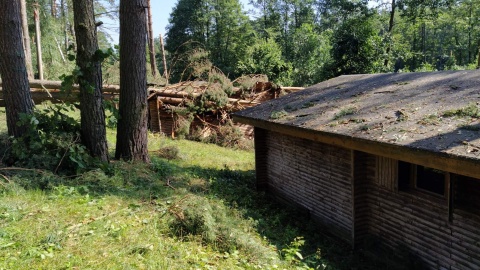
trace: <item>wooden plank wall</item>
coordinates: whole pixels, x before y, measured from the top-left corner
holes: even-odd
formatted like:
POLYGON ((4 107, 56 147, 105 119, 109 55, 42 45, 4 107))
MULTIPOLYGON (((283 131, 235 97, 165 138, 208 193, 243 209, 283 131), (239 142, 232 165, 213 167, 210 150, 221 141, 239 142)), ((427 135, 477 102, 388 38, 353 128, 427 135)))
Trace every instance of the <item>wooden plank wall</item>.
POLYGON ((376 161, 375 157, 359 151, 355 151, 354 154, 354 222, 354 230, 353 234, 354 240, 354 246, 360 245, 369 233, 370 208, 368 204, 368 200, 369 184, 374 181, 376 173, 375 167, 376 161))
POLYGON ((430 269, 448 269, 453 270, 480 269, 480 183, 480 179, 474 179, 465 184, 453 181, 452 187, 454 196, 449 210, 449 196, 432 195, 418 190, 398 191, 397 186, 397 161, 356 151, 335 147, 256 128, 255 132, 257 175, 260 189, 266 187, 280 198, 303 207, 322 224, 331 229, 330 232, 355 245, 370 235, 374 237, 393 249, 406 249, 416 256, 430 269), (472 195, 468 200, 470 207, 465 207, 465 200, 460 204, 461 197, 466 194, 472 195))
POLYGON ((360 235, 370 234, 382 239, 385 244, 393 248, 406 247, 421 258, 429 269, 480 269, 480 215, 471 211, 469 212, 453 208, 452 220, 449 220, 448 198, 430 195, 417 190, 405 191, 398 191, 391 188, 396 185, 397 178, 392 176, 388 185, 386 175, 395 168, 388 170, 378 175, 378 166, 386 166, 389 161, 379 159, 374 156, 362 153, 362 159, 370 161, 362 163, 371 168, 360 168, 356 166, 355 176, 366 175, 368 180, 364 187, 356 187, 355 226, 360 235), (377 171, 376 177, 370 177, 364 171, 377 171))
MULTIPOLYGON (((260 136, 269 152, 265 159, 257 162, 265 162, 268 185, 268 189, 285 200, 295 203, 307 209, 312 217, 321 224, 331 229, 331 233, 334 233, 348 242, 352 241, 351 235, 353 223, 352 203, 352 158, 350 150, 312 142, 308 140, 296 138, 265 130, 261 136, 256 132, 256 141, 260 136)), ((257 147, 260 142, 256 142, 257 147)))

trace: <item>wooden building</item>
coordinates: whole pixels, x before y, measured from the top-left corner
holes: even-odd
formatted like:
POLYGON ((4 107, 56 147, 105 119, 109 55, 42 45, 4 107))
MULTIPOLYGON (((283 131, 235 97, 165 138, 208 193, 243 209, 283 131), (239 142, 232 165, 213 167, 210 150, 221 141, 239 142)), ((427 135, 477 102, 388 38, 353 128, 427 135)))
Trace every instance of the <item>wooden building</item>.
POLYGON ((254 126, 257 187, 308 210, 310 216, 319 222, 319 228, 325 228, 355 246, 372 237, 394 249, 402 248, 417 256, 431 269, 480 269, 480 70, 424 73, 411 73, 340 76, 311 87, 236 113, 233 120, 254 126))

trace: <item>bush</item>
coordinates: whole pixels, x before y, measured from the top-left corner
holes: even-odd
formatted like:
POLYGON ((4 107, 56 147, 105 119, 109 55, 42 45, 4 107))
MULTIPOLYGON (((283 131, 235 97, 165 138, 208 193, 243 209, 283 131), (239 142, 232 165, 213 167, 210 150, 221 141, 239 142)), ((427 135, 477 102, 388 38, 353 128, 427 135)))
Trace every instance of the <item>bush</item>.
POLYGON ((9 159, 16 165, 39 169, 47 169, 54 172, 77 173, 84 171, 93 165, 95 161, 90 155, 85 146, 81 145, 80 128, 78 121, 69 115, 75 111, 74 105, 64 105, 52 105, 42 110, 36 110, 31 114, 25 114, 21 115, 19 125, 27 126, 27 130, 23 136, 19 138, 11 138, 11 147, 9 150, 9 159))

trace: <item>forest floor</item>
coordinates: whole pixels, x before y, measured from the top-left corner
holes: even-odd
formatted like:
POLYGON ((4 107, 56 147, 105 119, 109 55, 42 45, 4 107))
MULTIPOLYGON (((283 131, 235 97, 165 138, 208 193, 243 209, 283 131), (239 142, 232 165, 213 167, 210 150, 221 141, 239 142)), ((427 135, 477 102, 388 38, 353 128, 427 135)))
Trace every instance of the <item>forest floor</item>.
MULTIPOLYGON (((43 170, 0 167, 0 269, 401 269, 405 266, 391 262, 387 256, 365 252, 353 253, 348 246, 331 238, 295 209, 280 205, 266 194, 255 191, 254 153, 183 140, 172 140, 161 136, 149 134, 149 145, 151 164, 111 161, 110 171, 93 170, 71 178, 62 177, 43 170)), ((4 109, 0 109, 0 132, 6 133, 4 109)), ((115 130, 108 130, 109 143, 112 153, 115 142, 115 130)))

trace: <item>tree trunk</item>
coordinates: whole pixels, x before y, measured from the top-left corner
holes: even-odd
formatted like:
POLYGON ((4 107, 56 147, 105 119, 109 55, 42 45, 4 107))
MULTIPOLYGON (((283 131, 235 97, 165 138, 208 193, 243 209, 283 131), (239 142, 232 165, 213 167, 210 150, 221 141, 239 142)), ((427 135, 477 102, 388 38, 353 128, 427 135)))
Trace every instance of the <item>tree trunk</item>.
POLYGON ((82 142, 87 148, 92 156, 98 157, 100 160, 108 162, 108 152, 106 135, 105 116, 103 105, 101 64, 100 59, 96 59, 95 54, 98 49, 97 32, 95 23, 94 8, 94 4, 93 0, 73 0, 74 19, 77 47, 78 48, 76 62, 83 74, 79 80, 80 88, 81 129, 82 142))
POLYGON ((51 0, 51 16, 54 18, 56 18, 57 10, 56 2, 55 0, 51 0))
POLYGON ((36 33, 36 42, 37 54, 37 58, 38 74, 39 72, 38 78, 39 80, 43 80, 43 64, 42 57, 41 38, 41 33, 40 26, 39 13, 38 4, 35 4, 34 16, 36 33))
POLYGON ((26 5, 26 0, 22 0, 20 1, 21 13, 22 22, 23 38, 23 43, 25 55, 25 59, 28 76, 29 79, 33 79, 34 77, 32 61, 32 57, 30 40, 28 26, 27 12, 26 5))
POLYGON ((28 76, 25 63, 25 57, 23 47, 20 8, 20 1, 12 1, 4 0, 0 9, 0 74, 2 77, 5 100, 7 121, 8 133, 10 136, 21 137, 26 130, 25 126, 18 126, 17 124, 20 119, 20 113, 32 113, 34 105, 32 101, 29 86, 28 76))
POLYGON ((396 0, 392 0, 391 4, 391 8, 388 33, 389 42, 387 46, 386 53, 386 57, 387 57, 384 62, 384 66, 387 67, 388 67, 389 61, 389 56, 391 49, 392 35, 394 24, 394 20, 396 5, 396 0))
POLYGON ((147 5, 146 0, 120 0, 120 84, 121 88, 119 106, 119 111, 120 117, 117 129, 117 139, 115 156, 117 159, 134 160, 149 162, 147 143, 147 114, 148 108, 147 104, 146 73, 146 9, 147 5))
POLYGON ((155 54, 154 41, 153 31, 152 20, 151 9, 150 0, 147 0, 148 10, 148 36, 149 50, 151 69, 152 74, 155 78, 157 69, 156 66, 155 54))
POLYGON ((478 52, 477 59, 477 64, 476 69, 479 69, 480 67, 480 40, 478 40, 477 47, 478 52))
POLYGON ((165 51, 163 39, 162 35, 160 33, 160 43, 161 47, 162 55, 164 70, 164 74, 166 81, 166 85, 168 85, 169 79, 168 71, 167 66, 165 51))

